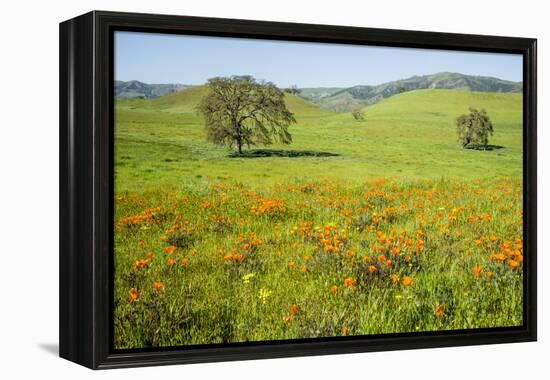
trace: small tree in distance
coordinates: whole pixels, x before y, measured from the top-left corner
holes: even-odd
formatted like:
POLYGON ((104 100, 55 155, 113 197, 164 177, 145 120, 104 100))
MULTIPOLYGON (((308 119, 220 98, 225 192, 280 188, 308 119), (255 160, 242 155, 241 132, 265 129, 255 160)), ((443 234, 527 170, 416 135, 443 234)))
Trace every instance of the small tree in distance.
POLYGON ((472 144, 475 144, 487 148, 489 135, 493 135, 493 126, 488 115, 484 109, 478 110, 470 106, 468 114, 463 114, 456 119, 458 142, 465 148, 472 144))
POLYGON ((296 121, 292 113, 288 110, 284 101, 284 93, 271 82, 259 82, 250 76, 233 76, 229 77, 216 77, 208 80, 208 93, 201 101, 196 109, 204 116, 208 140, 218 145, 226 145, 234 148, 236 153, 241 155, 243 145, 266 145, 273 144, 273 138, 285 144, 292 143, 292 137, 288 130, 289 126, 296 121))
POLYGON ((303 91, 296 86, 298 85, 293 85, 289 87, 284 89, 284 91, 288 93, 296 96, 300 94, 303 91))
POLYGON ((352 111, 352 115, 356 121, 362 121, 365 119, 364 114, 364 113, 361 109, 357 109, 352 111))

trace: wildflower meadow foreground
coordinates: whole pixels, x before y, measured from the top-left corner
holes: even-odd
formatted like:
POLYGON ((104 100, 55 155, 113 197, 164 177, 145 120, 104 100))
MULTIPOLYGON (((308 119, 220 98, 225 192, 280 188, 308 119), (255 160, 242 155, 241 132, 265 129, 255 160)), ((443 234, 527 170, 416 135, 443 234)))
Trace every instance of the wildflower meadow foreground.
POLYGON ((114 334, 116 348, 188 345, 304 338, 516 326, 522 324, 522 184, 512 177, 486 180, 418 180, 380 179, 363 182, 349 182, 325 179, 311 182, 249 186, 235 181, 192 181, 169 190, 122 192, 116 195, 114 334))

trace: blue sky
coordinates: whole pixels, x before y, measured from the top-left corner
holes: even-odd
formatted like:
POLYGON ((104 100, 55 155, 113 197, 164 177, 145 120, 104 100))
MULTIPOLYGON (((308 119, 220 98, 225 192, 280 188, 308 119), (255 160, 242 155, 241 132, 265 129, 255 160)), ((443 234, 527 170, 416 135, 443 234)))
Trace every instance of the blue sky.
POLYGON ((137 80, 147 83, 178 83, 195 85, 205 83, 210 77, 248 74, 256 78, 274 82, 277 86, 284 87, 295 84, 299 87, 348 87, 356 85, 374 85, 394 80, 445 71, 476 75, 491 76, 514 81, 522 81, 522 55, 396 48, 260 40, 194 36, 169 35, 131 32, 115 32, 115 80, 137 80))

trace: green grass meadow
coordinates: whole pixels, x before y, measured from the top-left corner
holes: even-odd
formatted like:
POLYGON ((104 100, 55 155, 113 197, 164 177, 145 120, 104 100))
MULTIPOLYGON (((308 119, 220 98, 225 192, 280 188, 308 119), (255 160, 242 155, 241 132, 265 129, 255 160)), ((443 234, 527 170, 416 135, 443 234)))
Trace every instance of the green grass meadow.
POLYGON ((115 100, 115 291, 114 328, 115 348, 121 349, 272 340, 512 326, 522 325, 522 99, 520 94, 463 92, 452 90, 417 90, 396 95, 364 109, 365 121, 356 121, 350 113, 331 112, 288 94, 285 103, 298 121, 290 127, 293 144, 250 148, 243 157, 233 157, 230 150, 207 142, 203 120, 194 109, 207 89, 202 85, 155 99, 115 100), (486 109, 494 125, 493 150, 462 149, 456 141, 455 118, 472 107, 486 109))

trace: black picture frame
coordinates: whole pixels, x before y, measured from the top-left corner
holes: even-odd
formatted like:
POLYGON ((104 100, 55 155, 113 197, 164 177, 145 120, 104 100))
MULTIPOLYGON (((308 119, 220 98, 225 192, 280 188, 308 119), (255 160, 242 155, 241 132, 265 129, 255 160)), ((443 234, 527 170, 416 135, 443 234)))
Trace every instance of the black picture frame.
POLYGON ((396 30, 227 19, 93 11, 60 24, 60 284, 60 356, 93 369, 253 359, 469 345, 536 341, 537 335, 536 272, 537 171, 536 166, 537 80, 536 39, 396 30), (521 54, 523 58, 523 97, 524 271, 524 323, 521 327, 331 338, 127 351, 113 351, 112 346, 113 260, 112 256, 113 200, 113 31, 130 31, 334 43, 521 54))

